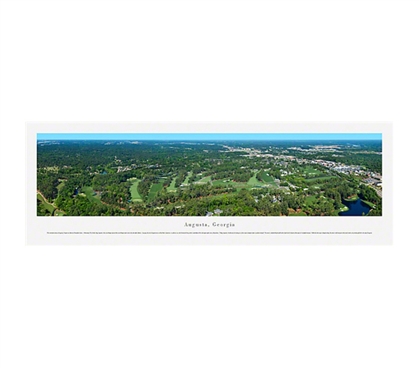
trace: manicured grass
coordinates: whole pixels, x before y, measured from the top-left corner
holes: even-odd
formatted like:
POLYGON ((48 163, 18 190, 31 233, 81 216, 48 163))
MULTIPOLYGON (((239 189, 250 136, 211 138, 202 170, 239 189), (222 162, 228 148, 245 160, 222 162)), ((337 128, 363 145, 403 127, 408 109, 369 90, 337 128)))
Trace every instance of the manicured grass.
POLYGON ((337 216, 338 216, 340 212, 344 212, 349 210, 349 208, 348 207, 343 205, 340 209, 335 210, 333 214, 337 216))
POLYGON ((304 168, 304 173, 310 175, 316 175, 321 176, 322 174, 322 172, 317 169, 310 166, 304 168))
POLYGON ((248 186, 252 187, 256 186, 260 186, 264 185, 264 183, 258 180, 256 177, 257 172, 255 172, 253 176, 250 178, 248 182, 247 181, 248 186))
POLYGON ((244 188, 248 188, 248 186, 247 182, 230 182, 234 188, 238 188, 239 189, 244 188))
POLYGON ((230 186, 235 188, 238 190, 242 189, 243 188, 249 188, 248 183, 244 182, 238 182, 232 181, 228 179, 222 179, 214 181, 213 180, 212 184, 217 187, 223 187, 230 186))
POLYGON ((192 172, 188 172, 188 173, 183 183, 181 184, 188 185, 189 183, 189 179, 192 175, 192 172))
POLYGON ((37 199, 41 201, 41 207, 43 208, 51 214, 53 214, 55 207, 51 204, 45 201, 43 197, 38 193, 37 195, 37 199))
POLYGON ((375 206, 373 203, 362 199, 360 200, 372 208, 376 207, 375 206))
POLYGON ((65 185, 65 181, 64 180, 60 181, 60 182, 57 186, 58 191, 60 191, 64 186, 65 185))
MULTIPOLYGON (((228 178, 215 180, 212 181, 212 185, 218 187, 232 186, 237 189, 240 190, 241 188, 245 188, 249 189, 257 187, 260 187, 268 185, 270 186, 274 185, 274 178, 269 175, 269 174, 265 172, 263 177, 265 181, 259 181, 256 177, 257 172, 255 172, 251 178, 246 182, 236 182, 229 179, 228 178)), ((202 178, 204 179, 208 178, 207 176, 206 178, 202 178)))
POLYGON ((87 199, 91 202, 94 203, 101 203, 100 199, 98 197, 95 193, 92 187, 88 186, 85 186, 81 188, 81 192, 85 194, 87 199))
POLYGON ((170 192, 175 192, 177 191, 177 187, 176 189, 175 184, 177 176, 176 177, 172 179, 171 184, 167 187, 167 191, 170 192))
POLYGON ((41 207, 45 209, 47 211, 52 215, 57 216, 62 216, 66 213, 64 211, 60 210, 57 208, 52 204, 48 202, 46 202, 40 194, 37 194, 37 198, 43 203, 41 203, 41 207))
POLYGON ((319 190, 317 189, 322 189, 323 185, 319 184, 314 185, 310 186, 310 189, 319 190))
POLYGON ((305 204, 310 205, 312 204, 317 200, 315 196, 311 195, 309 196, 305 199, 305 204))
POLYGON ((212 184, 215 186, 225 186, 233 184, 235 182, 233 182, 228 179, 220 179, 218 180, 212 181, 212 184))
POLYGON ((335 177, 333 176, 318 176, 320 177, 315 177, 307 179, 304 180, 308 183, 312 182, 316 180, 327 180, 335 177))
POLYGON ((154 199, 159 191, 162 190, 163 187, 163 183, 159 182, 161 183, 156 184, 152 184, 152 185, 149 192, 148 199, 150 200, 154 199))
POLYGON ((206 176, 195 182, 195 184, 203 184, 207 183, 211 181, 211 176, 206 176))
POLYGON ((262 175, 262 180, 267 183, 272 183, 274 182, 274 178, 271 176, 265 171, 263 171, 261 177, 262 175))
POLYGON ((129 180, 131 183, 130 191, 131 199, 132 202, 141 202, 142 200, 142 198, 138 191, 137 187, 140 180, 135 178, 131 178, 133 179, 129 180))

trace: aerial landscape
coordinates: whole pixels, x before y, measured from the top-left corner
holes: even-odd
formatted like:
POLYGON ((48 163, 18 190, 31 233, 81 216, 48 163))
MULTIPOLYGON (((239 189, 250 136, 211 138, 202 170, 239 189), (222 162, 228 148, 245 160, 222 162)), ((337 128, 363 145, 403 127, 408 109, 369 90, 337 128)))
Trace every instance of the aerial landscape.
POLYGON ((382 134, 312 133, 302 134, 248 133, 147 133, 141 134, 109 133, 45 134, 37 135, 37 216, 44 216, 290 216, 382 216, 382 134))

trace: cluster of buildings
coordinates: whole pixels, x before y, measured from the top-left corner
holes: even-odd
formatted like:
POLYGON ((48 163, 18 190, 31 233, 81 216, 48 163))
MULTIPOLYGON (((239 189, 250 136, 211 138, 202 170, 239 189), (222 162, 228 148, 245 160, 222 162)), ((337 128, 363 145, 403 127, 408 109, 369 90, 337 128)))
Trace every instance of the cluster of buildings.
POLYGON ((320 159, 315 159, 317 160, 310 160, 312 164, 317 164, 332 170, 343 173, 348 174, 353 174, 360 175, 365 174, 365 170, 360 166, 358 165, 347 165, 337 162, 324 160, 320 159))
POLYGON ((363 180, 366 184, 373 185, 373 186, 382 187, 381 175, 380 178, 374 177, 369 177, 363 180))
POLYGON ((118 166, 117 169, 117 173, 129 171, 137 168, 138 166, 136 164, 132 164, 128 166, 118 166))
POLYGON ((340 148, 338 145, 317 145, 313 146, 311 146, 312 148, 291 147, 290 146, 289 150, 300 151, 311 154, 319 152, 339 152, 340 148))

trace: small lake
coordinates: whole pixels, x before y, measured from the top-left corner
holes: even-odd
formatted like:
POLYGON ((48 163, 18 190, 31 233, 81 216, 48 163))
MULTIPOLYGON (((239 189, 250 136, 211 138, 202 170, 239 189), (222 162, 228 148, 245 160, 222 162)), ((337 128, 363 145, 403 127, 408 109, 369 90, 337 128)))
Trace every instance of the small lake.
POLYGON ((347 211, 339 212, 338 216, 358 216, 367 215, 371 209, 368 205, 361 201, 361 199, 358 199, 354 201, 348 201, 342 200, 342 203, 350 209, 347 211))

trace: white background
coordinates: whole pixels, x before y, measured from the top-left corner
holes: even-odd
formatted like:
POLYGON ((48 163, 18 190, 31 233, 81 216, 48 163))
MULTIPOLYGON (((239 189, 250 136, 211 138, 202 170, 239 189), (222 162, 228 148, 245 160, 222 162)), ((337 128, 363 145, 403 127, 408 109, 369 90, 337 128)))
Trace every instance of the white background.
POLYGON ((26 211, 26 245, 78 245, 82 244, 97 245, 141 244, 165 245, 169 244, 194 245, 198 243, 204 245, 252 245, 256 244, 273 245, 324 245, 325 241, 330 244, 353 245, 391 245, 393 208, 392 191, 392 123, 314 123, 251 122, 217 123, 194 122, 192 126, 183 122, 175 123, 95 123, 70 123, 66 124, 58 123, 28 123, 26 129, 26 155, 27 159, 26 172, 26 195, 28 199, 26 211), (341 216, 315 217, 288 216, 248 217, 244 216, 199 218, 176 216, 170 218, 162 216, 152 217, 81 217, 59 216, 53 217, 37 216, 36 199, 37 133, 44 133, 120 132, 157 132, 161 133, 190 132, 206 132, 273 133, 277 132, 286 133, 332 133, 380 133, 382 138, 382 150, 384 195, 382 216, 354 217, 341 216), (206 223, 210 227, 187 228, 184 223, 190 222, 206 223), (212 227, 213 222, 220 224, 231 223, 235 225, 228 228, 212 227), (137 234, 112 235, 108 232, 136 232, 137 234), (246 235, 228 235, 229 232, 238 233, 246 232, 246 235), (141 234, 137 232, 155 232, 160 234, 141 234), (190 233, 205 232, 200 237, 190 233), (83 234, 68 234, 68 232, 87 232, 83 234), (255 236, 247 232, 259 232, 255 236), (103 234, 90 234, 90 232, 98 232, 103 234), (172 232, 163 236, 162 232, 172 232), (51 231, 60 233, 52 235, 51 231), (345 234, 329 234, 333 232, 345 234), (179 232, 188 234, 173 234, 179 232))
POLYGON ((131 1, 2 1, 0 10, 1 190, 1 243, 0 264, 1 288, 0 367, 314 367, 419 367, 418 281, 419 275, 415 214, 417 138, 412 129, 419 119, 419 59, 418 55, 419 5, 417 1, 316 1, 198 2, 131 1), (162 121, 394 121, 394 246, 218 246, 67 246, 63 247, 25 246, 25 121, 162 121))

